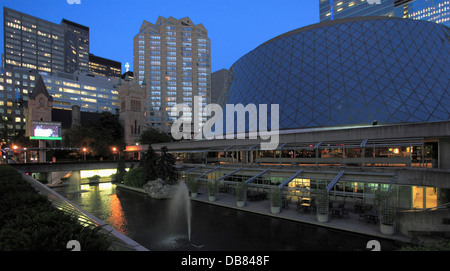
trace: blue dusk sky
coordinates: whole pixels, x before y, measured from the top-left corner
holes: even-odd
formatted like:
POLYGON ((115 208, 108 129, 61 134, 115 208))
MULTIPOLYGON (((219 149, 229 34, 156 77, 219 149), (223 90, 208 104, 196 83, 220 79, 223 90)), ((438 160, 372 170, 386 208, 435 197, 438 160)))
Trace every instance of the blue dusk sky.
MULTIPOLYGON (((102 57, 122 62, 122 71, 125 72, 125 63, 129 62, 131 71, 133 67, 133 38, 138 32, 141 25, 144 20, 155 23, 159 15, 166 18, 171 16, 177 19, 189 17, 194 24, 202 24, 206 27, 211 43, 211 73, 224 68, 228 69, 241 57, 269 39, 298 28, 319 22, 319 0, 131 0, 127 1, 111 0, 80 0, 80 4, 69 4, 72 0, 1 0, 0 5, 58 24, 63 18, 90 28, 90 53, 102 57)), ((1 9, 1 19, 0 52, 4 54, 3 27, 3 9, 1 9)))

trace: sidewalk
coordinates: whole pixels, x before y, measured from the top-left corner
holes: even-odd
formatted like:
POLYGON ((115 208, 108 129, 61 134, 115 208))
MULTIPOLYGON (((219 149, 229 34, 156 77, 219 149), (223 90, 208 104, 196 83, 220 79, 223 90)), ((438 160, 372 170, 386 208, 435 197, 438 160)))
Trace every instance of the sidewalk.
POLYGON ((367 223, 359 220, 359 215, 351 209, 349 211, 349 216, 345 218, 336 218, 329 216, 329 221, 325 223, 318 222, 315 214, 298 214, 296 210, 296 203, 292 203, 289 205, 289 209, 281 209, 280 214, 272 214, 270 211, 270 204, 268 200, 258 201, 246 201, 245 207, 237 207, 235 197, 234 195, 225 193, 218 193, 217 200, 212 202, 208 200, 208 192, 200 190, 197 197, 191 199, 196 201, 249 212, 284 219, 325 227, 367 235, 387 239, 410 243, 411 238, 395 232, 393 235, 385 235, 380 232, 380 226, 379 221, 377 224, 367 223))

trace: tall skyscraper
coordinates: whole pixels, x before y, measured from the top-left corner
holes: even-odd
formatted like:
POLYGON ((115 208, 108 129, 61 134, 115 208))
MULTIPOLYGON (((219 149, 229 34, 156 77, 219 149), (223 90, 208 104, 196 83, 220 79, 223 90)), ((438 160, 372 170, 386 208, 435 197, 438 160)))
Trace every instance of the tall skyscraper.
POLYGON ((69 73, 73 73, 77 70, 84 71, 89 71, 89 28, 85 26, 63 19, 61 25, 64 30, 65 36, 65 72, 69 73))
MULTIPOLYGON (((177 112, 170 112, 171 107, 179 103, 185 103, 192 108, 194 101, 194 96, 201 96, 201 102, 203 106, 210 102, 211 92, 211 47, 206 28, 201 24, 196 25, 187 17, 178 20, 172 17, 164 18, 159 16, 155 24, 145 21, 141 25, 139 33, 134 38, 134 76, 142 84, 145 78, 149 92, 147 96, 147 124, 152 127, 158 128, 163 131, 170 132, 171 123, 178 118, 177 112)), ((206 118, 201 111, 197 117, 199 121, 205 122, 206 118)), ((192 116, 186 116, 192 121, 192 116)))
POLYGON ((394 16, 393 4, 394 6, 394 0, 327 0, 319 0, 320 16, 320 22, 325 21, 349 17, 368 16, 394 16))
POLYGON ((450 0, 395 0, 394 7, 394 13, 396 17, 424 20, 431 21, 437 23, 443 24, 450 27, 450 0))
POLYGON ((391 16, 429 21, 450 26, 450 0, 319 0, 320 14, 320 22, 325 21, 342 18, 364 16, 391 16))
POLYGON ((65 34, 62 26, 4 7, 4 61, 5 67, 22 67, 50 73, 55 72, 64 72, 65 62, 65 34))

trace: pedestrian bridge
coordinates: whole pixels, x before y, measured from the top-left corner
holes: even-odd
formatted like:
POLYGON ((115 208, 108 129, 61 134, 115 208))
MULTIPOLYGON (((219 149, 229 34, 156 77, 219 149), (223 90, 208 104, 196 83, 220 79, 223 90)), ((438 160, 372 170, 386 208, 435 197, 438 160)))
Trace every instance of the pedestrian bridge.
MULTIPOLYGON (((24 172, 28 173, 43 172, 56 172, 71 171, 90 170, 109 169, 113 169, 117 168, 118 162, 116 161, 79 161, 75 162, 60 162, 50 163, 52 162, 44 163, 25 163, 9 164, 18 170, 24 172)), ((132 162, 125 162, 125 167, 129 168, 133 162, 136 167, 138 165, 139 161, 132 162)))

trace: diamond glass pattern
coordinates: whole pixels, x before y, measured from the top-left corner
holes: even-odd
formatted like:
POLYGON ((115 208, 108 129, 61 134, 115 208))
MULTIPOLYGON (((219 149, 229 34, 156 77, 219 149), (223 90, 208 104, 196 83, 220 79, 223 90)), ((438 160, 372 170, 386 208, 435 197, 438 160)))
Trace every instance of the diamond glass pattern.
POLYGON ((234 104, 280 104, 280 129, 358 124, 368 124, 377 119, 379 123, 424 122, 450 120, 449 76, 450 30, 445 26, 423 21, 382 17, 366 17, 337 20, 291 31, 261 45, 234 63, 228 74, 228 86, 222 98, 223 103, 234 104))

